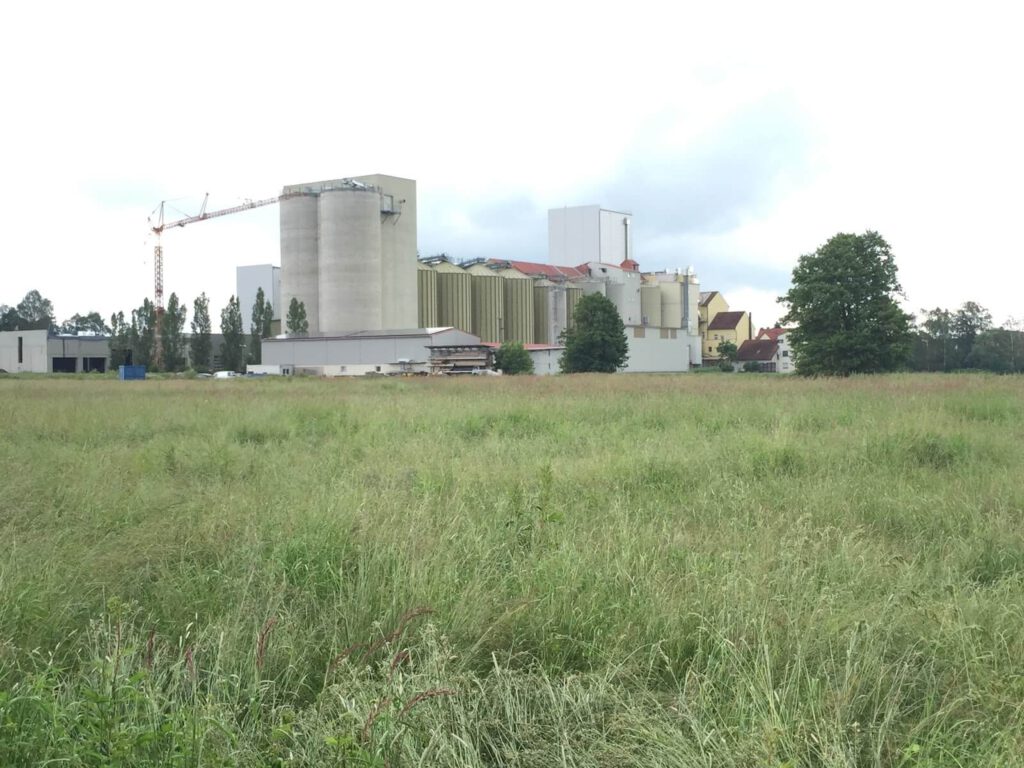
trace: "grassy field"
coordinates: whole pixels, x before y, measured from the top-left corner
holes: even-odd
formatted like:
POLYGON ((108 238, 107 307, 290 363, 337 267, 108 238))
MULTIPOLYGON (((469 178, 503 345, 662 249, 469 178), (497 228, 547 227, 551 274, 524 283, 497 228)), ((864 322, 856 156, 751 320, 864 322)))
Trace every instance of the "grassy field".
POLYGON ((620 376, 532 379, 147 381, 0 378, 0 765, 365 766, 1022 766, 1024 751, 1024 378, 924 375, 812 381, 750 375, 620 376))

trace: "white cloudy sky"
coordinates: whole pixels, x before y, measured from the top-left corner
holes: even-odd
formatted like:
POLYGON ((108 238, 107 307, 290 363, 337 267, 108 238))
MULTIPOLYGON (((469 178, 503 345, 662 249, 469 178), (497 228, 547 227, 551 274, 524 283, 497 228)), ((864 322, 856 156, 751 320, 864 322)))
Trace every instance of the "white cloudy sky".
MULTIPOLYGON (((420 252, 544 260, 547 208, 596 203, 633 212, 637 259, 645 270, 694 265, 704 288, 723 291, 733 308, 750 308, 758 325, 774 322, 795 261, 837 233, 878 229, 894 248, 909 310, 975 300, 990 308, 996 320, 1024 316, 1019 220, 1024 212, 1021 5, 1011 2, 539 3, 147 2, 8 3, 0 22, 0 139, 0 303, 13 304, 34 287, 54 302, 59 320, 76 312, 128 310, 152 292, 152 247, 145 219, 162 198, 193 214, 208 191, 211 209, 275 195, 284 184, 377 172, 413 178, 418 182, 420 252)), ((274 205, 173 231, 164 237, 166 287, 189 302, 204 289, 217 310, 233 291, 236 264, 279 262, 278 213, 274 205)))

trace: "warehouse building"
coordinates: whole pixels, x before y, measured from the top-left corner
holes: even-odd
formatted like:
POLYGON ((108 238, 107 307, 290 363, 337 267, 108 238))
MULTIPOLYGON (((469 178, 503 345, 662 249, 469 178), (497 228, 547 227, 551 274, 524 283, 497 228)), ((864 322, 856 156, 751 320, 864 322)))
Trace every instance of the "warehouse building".
POLYGON ((110 359, 109 338, 105 336, 80 336, 52 334, 46 330, 0 332, 0 370, 11 373, 22 372, 49 373, 73 373, 104 372, 108 369, 110 359))
POLYGON ((328 376, 348 376, 428 371, 431 358, 431 347, 480 346, 480 338, 452 327, 435 327, 398 330, 364 330, 345 333, 269 338, 262 341, 262 367, 284 375, 305 374, 328 376))

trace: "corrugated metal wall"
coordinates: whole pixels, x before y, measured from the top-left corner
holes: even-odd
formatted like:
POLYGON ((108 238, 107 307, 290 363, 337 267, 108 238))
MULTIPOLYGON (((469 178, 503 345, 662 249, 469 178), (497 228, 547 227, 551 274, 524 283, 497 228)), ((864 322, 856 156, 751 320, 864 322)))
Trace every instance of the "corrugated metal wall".
POLYGON ((533 279, 512 270, 505 270, 503 274, 505 278, 504 283, 506 322, 506 333, 505 340, 523 343, 534 343, 534 292, 533 279))
POLYGON ((545 284, 534 284, 534 342, 543 344, 552 343, 550 336, 550 321, 551 305, 550 296, 551 286, 545 281, 541 281, 545 284))
POLYGON ((574 314, 576 306, 584 294, 583 289, 575 287, 567 287, 566 294, 567 329, 572 329, 575 327, 574 314))
POLYGON ((440 325, 438 315, 438 299, 437 276, 433 269, 427 265, 419 263, 417 271, 418 315, 418 327, 423 328, 437 327, 440 325))
POLYGON ((472 332, 478 336, 485 342, 504 342, 505 306, 503 284, 503 278, 488 269, 488 274, 475 273, 471 275, 473 287, 472 305, 473 321, 472 332))
POLYGON ((438 300, 438 320, 440 326, 450 326, 469 332, 473 324, 472 305, 472 276, 460 267, 445 262, 434 267, 437 278, 438 300))

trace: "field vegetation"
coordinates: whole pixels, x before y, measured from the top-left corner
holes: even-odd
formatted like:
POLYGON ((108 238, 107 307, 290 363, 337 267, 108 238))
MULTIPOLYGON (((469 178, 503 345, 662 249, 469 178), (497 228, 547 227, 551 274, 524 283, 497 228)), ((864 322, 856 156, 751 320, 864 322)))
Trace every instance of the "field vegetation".
POLYGON ((0 379, 0 766, 90 766, 770 766, 1024 766, 1024 381, 1016 377, 911 375, 824 380, 714 374, 705 376, 593 376, 483 379, 154 381, 123 383, 100 379, 0 379))

